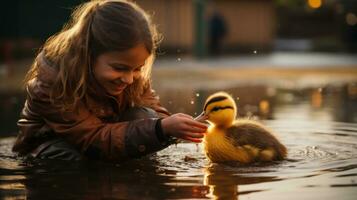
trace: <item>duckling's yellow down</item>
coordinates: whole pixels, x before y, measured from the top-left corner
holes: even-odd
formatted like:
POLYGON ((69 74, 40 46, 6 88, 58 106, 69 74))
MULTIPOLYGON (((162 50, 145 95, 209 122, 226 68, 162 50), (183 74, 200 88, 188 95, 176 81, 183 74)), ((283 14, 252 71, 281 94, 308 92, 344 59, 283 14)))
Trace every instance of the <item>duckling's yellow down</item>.
POLYGON ((244 163, 248 163, 252 162, 252 158, 249 154, 244 148, 239 146, 235 146, 226 138, 224 130, 221 130, 212 126, 211 125, 208 129, 207 133, 204 138, 203 142, 206 155, 212 162, 237 161, 244 163))
POLYGON ((271 131, 256 121, 245 119, 234 120, 237 112, 235 103, 232 97, 226 93, 220 92, 212 95, 207 99, 204 108, 204 113, 208 118, 210 125, 205 136, 203 141, 204 147, 204 151, 207 157, 213 162, 237 161, 243 163, 251 163, 257 161, 265 161, 280 160, 286 157, 286 148, 272 135, 271 131))

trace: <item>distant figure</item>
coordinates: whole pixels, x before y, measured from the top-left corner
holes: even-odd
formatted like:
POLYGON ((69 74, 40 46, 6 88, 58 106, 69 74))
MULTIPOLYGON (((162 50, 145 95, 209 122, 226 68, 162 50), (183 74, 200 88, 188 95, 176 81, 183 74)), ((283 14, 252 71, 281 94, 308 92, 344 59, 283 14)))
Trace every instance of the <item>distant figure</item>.
POLYGON ((211 56, 217 56, 221 54, 222 42, 227 32, 227 29, 226 24, 223 17, 220 13, 216 12, 215 11, 209 20, 209 52, 211 56))

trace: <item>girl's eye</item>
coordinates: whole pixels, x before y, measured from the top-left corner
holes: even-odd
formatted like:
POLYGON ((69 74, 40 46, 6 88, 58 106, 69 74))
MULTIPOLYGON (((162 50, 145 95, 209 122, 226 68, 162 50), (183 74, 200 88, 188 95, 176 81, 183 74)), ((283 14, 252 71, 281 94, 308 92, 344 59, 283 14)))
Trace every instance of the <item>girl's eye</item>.
POLYGON ((112 69, 116 70, 117 71, 123 71, 128 70, 126 68, 119 66, 112 66, 111 64, 112 69))
POLYGON ((125 71, 125 69, 119 68, 114 68, 115 71, 121 71, 119 72, 124 71, 125 71))
POLYGON ((137 67, 134 71, 138 72, 142 71, 142 67, 138 68, 137 67))

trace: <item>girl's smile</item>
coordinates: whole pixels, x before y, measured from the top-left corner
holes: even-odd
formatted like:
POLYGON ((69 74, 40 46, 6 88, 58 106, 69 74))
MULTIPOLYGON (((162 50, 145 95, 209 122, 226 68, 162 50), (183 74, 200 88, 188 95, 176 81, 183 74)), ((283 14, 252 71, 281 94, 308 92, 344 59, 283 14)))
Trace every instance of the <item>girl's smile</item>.
POLYGON ((97 57, 94 63, 93 70, 94 76, 99 83, 105 90, 109 95, 113 96, 117 96, 121 94, 124 90, 124 89, 130 85, 137 79, 141 76, 141 71, 145 64, 147 59, 150 55, 148 51, 143 44, 141 44, 125 51, 115 51, 107 52, 102 54, 97 57))
POLYGON ((113 84, 114 91, 115 90, 119 92, 122 92, 128 85, 121 82, 123 81, 117 80, 116 80, 112 82, 113 84))

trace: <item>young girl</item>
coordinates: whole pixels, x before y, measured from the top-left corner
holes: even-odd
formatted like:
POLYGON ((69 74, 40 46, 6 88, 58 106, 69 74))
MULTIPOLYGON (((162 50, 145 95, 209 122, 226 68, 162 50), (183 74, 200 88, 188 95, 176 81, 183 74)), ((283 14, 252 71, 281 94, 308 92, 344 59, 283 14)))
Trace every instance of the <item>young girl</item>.
POLYGON ((207 125, 193 120, 191 116, 181 113, 170 115, 167 110, 160 105, 158 98, 151 89, 150 78, 150 73, 158 40, 158 35, 147 14, 135 4, 124 0, 102 0, 85 3, 77 8, 73 14, 71 22, 59 33, 49 38, 36 58, 26 78, 27 99, 18 124, 20 131, 13 148, 18 154, 41 158, 75 160, 86 158, 119 161, 142 156, 162 149, 171 144, 173 138, 180 138, 196 142, 200 142, 207 125))

